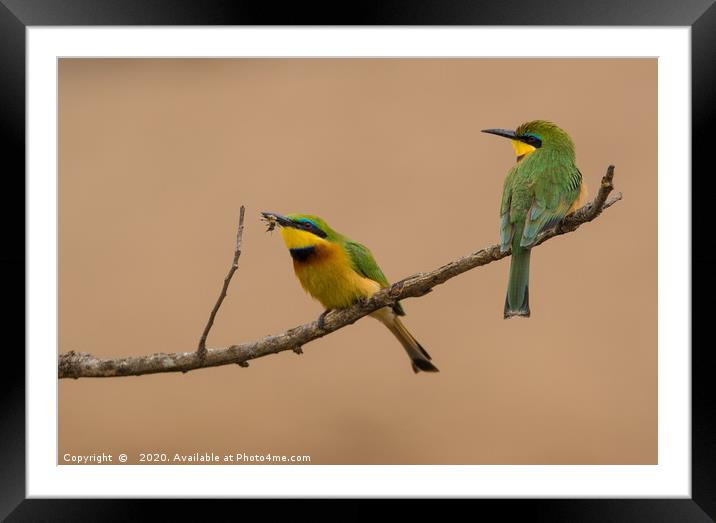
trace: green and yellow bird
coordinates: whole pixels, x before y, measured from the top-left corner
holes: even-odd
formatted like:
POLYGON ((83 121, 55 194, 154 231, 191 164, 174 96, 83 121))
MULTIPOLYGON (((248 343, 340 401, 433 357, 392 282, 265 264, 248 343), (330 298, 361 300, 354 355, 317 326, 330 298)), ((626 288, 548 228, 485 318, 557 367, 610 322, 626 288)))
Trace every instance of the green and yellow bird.
POLYGON ((502 253, 512 247, 512 252, 507 292, 504 310, 504 317, 520 316, 529 317, 529 269, 531 249, 540 233, 555 226, 568 214, 579 207, 586 197, 586 188, 581 173, 576 165, 574 144, 568 134, 554 123, 537 119, 520 125, 516 130, 496 129, 487 129, 482 132, 510 138, 518 161, 509 171, 505 179, 500 209, 500 241, 502 253))
MULTIPOLYGON (((390 285, 368 248, 335 231, 322 219, 316 216, 301 214, 284 215, 263 211, 262 216, 272 225, 279 225, 282 238, 293 260, 294 271, 305 291, 320 302, 326 310, 318 320, 321 325, 327 311, 349 307, 357 302, 368 298, 382 288, 390 285)), ((382 322, 398 339, 409 356, 414 371, 438 372, 437 368, 431 363, 431 357, 406 328, 399 317, 406 314, 399 302, 390 308, 386 307, 373 312, 371 316, 382 322)))

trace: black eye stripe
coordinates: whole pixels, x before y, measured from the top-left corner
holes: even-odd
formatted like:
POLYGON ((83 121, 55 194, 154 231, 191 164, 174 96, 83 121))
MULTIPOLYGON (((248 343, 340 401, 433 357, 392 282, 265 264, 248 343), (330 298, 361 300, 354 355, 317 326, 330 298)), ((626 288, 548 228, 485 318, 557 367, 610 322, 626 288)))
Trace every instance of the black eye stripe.
POLYGON ((319 226, 314 223, 310 221, 304 220, 294 220, 294 227, 298 228, 311 233, 321 238, 326 238, 328 235, 319 226))
POLYGON ((533 135, 529 134, 523 134, 525 135, 521 135, 520 139, 521 141, 530 145, 536 148, 540 148, 542 144, 542 140, 533 135))

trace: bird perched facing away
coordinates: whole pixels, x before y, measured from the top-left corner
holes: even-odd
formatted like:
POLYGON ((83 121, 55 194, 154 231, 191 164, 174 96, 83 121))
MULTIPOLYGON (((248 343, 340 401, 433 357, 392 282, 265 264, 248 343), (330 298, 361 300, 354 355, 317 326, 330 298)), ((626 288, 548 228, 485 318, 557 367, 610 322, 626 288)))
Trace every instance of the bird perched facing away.
POLYGON ((500 209, 500 237, 501 251, 505 253, 511 245, 512 252, 506 300, 504 308, 504 317, 521 316, 529 317, 529 269, 531 249, 540 233, 557 225, 565 216, 578 208, 586 197, 586 190, 581 173, 575 164, 575 147, 569 135, 555 124, 547 121, 537 120, 522 124, 516 130, 488 129, 482 131, 511 139, 517 162, 508 172, 504 184, 500 209))
MULTIPOLYGON (((333 309, 347 308, 359 301, 368 298, 382 288, 389 286, 388 282, 369 249, 332 229, 324 220, 316 216, 300 214, 282 215, 263 211, 262 216, 269 222, 269 230, 278 225, 285 244, 293 260, 294 271, 304 289, 327 309, 318 320, 321 325, 326 313, 333 309)), ((381 322, 398 338, 410 358, 414 372, 424 371, 433 372, 439 371, 430 361, 431 357, 405 327, 399 317, 406 314, 398 301, 391 308, 385 307, 370 314, 381 322)))

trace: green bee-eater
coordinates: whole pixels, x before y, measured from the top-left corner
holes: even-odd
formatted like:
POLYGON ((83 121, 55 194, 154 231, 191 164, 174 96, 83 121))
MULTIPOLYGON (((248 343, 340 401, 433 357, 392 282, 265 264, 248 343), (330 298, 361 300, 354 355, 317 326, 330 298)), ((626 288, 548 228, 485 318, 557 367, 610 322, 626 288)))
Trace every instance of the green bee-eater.
MULTIPOLYGON (((327 309, 318 320, 321 324, 327 312, 333 309, 347 308, 359 301, 368 298, 382 288, 390 285, 368 248, 335 231, 322 219, 316 216, 300 214, 283 215, 267 212, 261 213, 270 223, 279 225, 283 240, 293 260, 294 271, 304 289, 327 309)), ((410 358, 413 371, 438 372, 437 368, 431 363, 429 355, 405 327, 399 317, 405 315, 402 305, 398 302, 390 308, 386 307, 373 312, 371 316, 382 322, 398 339, 410 358)))
POLYGON ((580 206, 586 195, 586 188, 581 174, 575 163, 575 147, 569 135, 555 124, 547 121, 537 120, 520 125, 516 130, 488 129, 482 131, 511 139, 518 162, 509 170, 505 180, 500 209, 500 241, 502 253, 512 248, 508 285, 503 317, 522 316, 529 317, 529 275, 530 253, 539 233, 555 226, 568 214, 580 206))

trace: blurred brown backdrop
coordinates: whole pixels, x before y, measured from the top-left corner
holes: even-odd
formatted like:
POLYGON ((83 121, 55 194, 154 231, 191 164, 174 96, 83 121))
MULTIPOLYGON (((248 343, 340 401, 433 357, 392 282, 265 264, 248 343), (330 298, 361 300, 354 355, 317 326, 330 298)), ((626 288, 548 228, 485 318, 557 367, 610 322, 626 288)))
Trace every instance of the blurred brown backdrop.
POLYGON ((315 319, 322 309, 300 289, 279 234, 266 234, 257 214, 262 210, 315 213, 337 229, 370 247, 390 280, 427 270, 497 241, 499 200, 504 175, 515 160, 509 141, 478 132, 487 127, 509 127, 536 118, 552 119, 569 131, 577 146, 578 162, 593 195, 609 162, 616 165, 615 185, 625 198, 593 223, 536 249, 532 259, 531 320, 502 320, 508 260, 482 267, 450 281, 423 298, 405 301, 406 324, 432 355, 441 373, 414 375, 400 346, 385 328, 369 317, 305 347, 303 356, 286 353, 251 362, 249 369, 229 366, 186 373, 125 378, 60 380, 59 453, 127 452, 134 463, 139 452, 198 452, 309 455, 315 464, 649 464, 657 461, 657 61, 651 60, 456 60, 332 59, 112 60, 62 59, 59 68, 60 151, 59 188, 60 351, 80 350, 104 357, 193 350, 231 262, 239 205, 248 207, 241 264, 208 342, 210 347, 247 341, 315 319))

